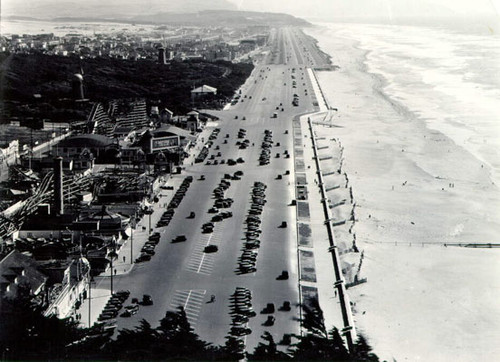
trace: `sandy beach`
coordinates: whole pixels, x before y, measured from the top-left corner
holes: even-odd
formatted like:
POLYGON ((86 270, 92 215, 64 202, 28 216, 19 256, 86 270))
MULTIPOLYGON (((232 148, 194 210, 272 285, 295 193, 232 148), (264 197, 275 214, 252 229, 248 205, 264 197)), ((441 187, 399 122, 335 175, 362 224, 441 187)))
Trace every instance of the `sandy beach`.
MULTIPOLYGON (((348 175, 356 205, 356 222, 353 228, 359 247, 365 254, 361 276, 368 278, 368 282, 349 289, 357 329, 367 336, 375 351, 383 359, 437 361, 457 360, 462 361, 494 360, 500 350, 497 341, 500 334, 500 281, 498 277, 500 249, 475 249, 449 246, 456 243, 497 243, 500 230, 500 193, 494 178, 496 170, 473 150, 457 140, 461 125, 438 127, 439 119, 429 119, 429 113, 385 90, 391 85, 390 80, 370 72, 367 49, 361 49, 355 39, 343 33, 339 34, 340 25, 335 25, 332 30, 312 29, 305 31, 317 39, 322 50, 331 55, 333 63, 341 67, 338 71, 316 73, 330 106, 338 108, 331 119, 332 127, 315 126, 317 135, 337 139, 344 148, 343 172, 348 175)), ((432 94, 429 99, 419 98, 421 104, 433 107, 432 94)), ((495 137, 499 129, 492 129, 485 137, 495 137)), ((495 147, 488 145, 488 152, 498 152, 495 147)))

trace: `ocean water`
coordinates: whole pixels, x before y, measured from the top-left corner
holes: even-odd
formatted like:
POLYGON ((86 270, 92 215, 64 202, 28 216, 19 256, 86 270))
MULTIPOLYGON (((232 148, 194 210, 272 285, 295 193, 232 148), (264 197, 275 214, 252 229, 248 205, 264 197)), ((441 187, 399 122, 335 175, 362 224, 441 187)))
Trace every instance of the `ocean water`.
MULTIPOLYGON (((381 96, 386 97, 396 108, 405 113, 409 119, 418 118, 426 122, 427 127, 441 132, 479 159, 491 172, 491 179, 500 186, 500 36, 486 32, 475 27, 439 27, 409 26, 397 25, 321 23, 334 36, 355 41, 357 47, 365 52, 364 64, 367 72, 376 76, 380 83, 381 96)), ((335 54, 331 55, 335 64, 335 54)))

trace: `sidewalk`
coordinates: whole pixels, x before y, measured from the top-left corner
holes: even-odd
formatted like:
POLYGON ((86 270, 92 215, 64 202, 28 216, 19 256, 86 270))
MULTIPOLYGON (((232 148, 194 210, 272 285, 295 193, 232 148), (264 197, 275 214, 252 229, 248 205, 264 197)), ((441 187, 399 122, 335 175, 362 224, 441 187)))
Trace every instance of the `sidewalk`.
POLYGON ((304 162, 306 166, 305 171, 308 189, 308 198, 310 209, 310 218, 311 238, 313 241, 311 248, 300 247, 303 250, 308 250, 313 252, 314 256, 314 264, 316 272, 316 282, 303 282, 304 285, 314 286, 318 289, 319 301, 323 309, 325 321, 325 326, 329 329, 334 326, 341 330, 343 326, 342 313, 338 297, 334 287, 335 279, 335 275, 332 263, 331 255, 328 251, 329 245, 328 235, 324 222, 324 215, 321 203, 321 195, 319 187, 317 184, 317 170, 313 158, 314 154, 310 131, 307 122, 308 116, 302 116, 300 122, 303 136, 302 141, 304 145, 303 150, 304 162))

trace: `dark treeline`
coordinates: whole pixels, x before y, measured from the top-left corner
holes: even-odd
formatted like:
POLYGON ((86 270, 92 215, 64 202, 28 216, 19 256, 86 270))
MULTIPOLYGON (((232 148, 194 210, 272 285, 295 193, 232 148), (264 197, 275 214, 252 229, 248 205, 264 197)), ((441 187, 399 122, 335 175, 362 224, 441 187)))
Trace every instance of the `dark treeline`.
POLYGON ((204 84, 217 88, 217 96, 214 103, 206 106, 217 106, 220 102, 229 99, 250 74, 253 68, 252 64, 244 63, 193 61, 174 61, 168 65, 161 65, 152 60, 124 60, 108 58, 90 58, 81 60, 75 56, 69 57, 46 55, 40 53, 26 54, 16 54, 0 53, 0 101, 2 105, 4 117, 36 117, 64 121, 87 117, 86 113, 73 109, 73 104, 67 101, 71 96, 71 78, 83 68, 85 96, 92 101, 105 101, 113 99, 142 98, 155 102, 171 110, 176 114, 186 114, 191 108, 190 90, 204 84), (41 99, 34 100, 33 94, 41 94, 41 99))
POLYGON ((176 312, 168 311, 156 329, 143 319, 135 328, 120 330, 115 340, 106 335, 95 338, 88 338, 88 330, 78 328, 77 324, 52 317, 47 319, 26 303, 3 301, 2 306, 0 337, 0 352, 3 360, 177 360, 208 361, 239 360, 246 356, 248 360, 259 361, 277 360, 282 361, 378 361, 378 357, 371 352, 371 348, 364 337, 360 335, 353 351, 348 352, 337 329, 326 331, 322 312, 317 302, 310 303, 310 307, 302 306, 304 310, 302 324, 306 333, 302 336, 293 335, 293 340, 288 353, 281 352, 271 334, 266 332, 262 337, 262 341, 252 353, 243 353, 241 341, 229 335, 224 346, 215 346, 200 339, 189 324, 184 310, 180 309, 176 312))

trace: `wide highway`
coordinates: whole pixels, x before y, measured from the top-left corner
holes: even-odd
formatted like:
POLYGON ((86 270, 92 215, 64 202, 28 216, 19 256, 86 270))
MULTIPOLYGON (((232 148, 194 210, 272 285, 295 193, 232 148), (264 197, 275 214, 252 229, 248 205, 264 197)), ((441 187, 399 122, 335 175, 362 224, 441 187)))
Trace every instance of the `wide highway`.
MULTIPOLYGON (((309 58, 301 52, 305 45, 297 46, 297 36, 302 43, 310 41, 297 29, 287 28, 277 30, 269 45, 271 49, 265 61, 258 65, 242 87, 239 101, 224 111, 212 112, 220 118, 216 126, 221 129, 211 148, 206 161, 213 155, 218 165, 202 163, 189 164, 181 175, 175 175, 173 181, 177 184, 187 176, 193 176, 193 180, 184 198, 176 210, 173 219, 167 227, 156 228, 161 234, 161 240, 151 261, 136 264, 130 273, 115 277, 115 289, 130 289, 131 297, 151 294, 154 306, 141 307, 138 313, 130 318, 117 317, 118 329, 135 327, 143 317, 155 327, 167 310, 174 310, 178 306, 184 307, 195 331, 203 339, 223 346, 231 328, 231 296, 237 288, 246 288, 251 291, 251 305, 256 314, 246 325, 252 332, 241 339, 250 353, 261 340, 260 336, 267 330, 278 343, 285 333, 299 333, 299 308, 296 220, 296 208, 290 204, 295 197, 292 120, 295 115, 314 111, 311 84, 302 60, 309 58), (244 250, 246 219, 251 206, 252 186, 258 181, 268 186, 264 191, 266 201, 260 219, 260 246, 256 251, 256 270, 242 275, 238 268, 238 261, 244 250), (207 212, 214 204, 213 192, 225 174, 233 174, 239 170, 244 171, 241 180, 231 180, 224 197, 234 199, 232 206, 221 211, 232 211, 232 217, 216 222, 213 233, 202 233, 202 225, 210 220, 214 214, 207 212), (270 150, 270 164, 258 165, 266 129, 271 131, 273 144, 270 150), (274 303, 276 310, 273 314, 261 314, 267 303, 274 303), (217 244, 218 252, 204 253, 204 246, 217 244), (241 150, 235 142, 249 139, 249 147, 241 150), (277 311, 286 300, 291 304, 291 311, 277 311), (187 240, 179 243, 170 243, 177 235, 185 235, 187 240), (273 326, 262 325, 269 315, 276 319, 273 326), (245 162, 228 166, 227 160, 241 158, 245 162), (289 273, 288 280, 276 280, 283 270, 289 273), (242 140, 237 137, 239 129, 246 129, 246 134, 242 140), (295 94, 299 96, 299 106, 291 105, 295 94), (192 212, 196 213, 194 218, 186 218, 192 212), (287 224, 286 228, 279 227, 284 220, 287 224), (292 155, 285 159, 285 151, 292 155), (211 302, 212 294, 216 299, 211 302)), ((307 44, 308 53, 314 50, 313 44, 307 44)))

